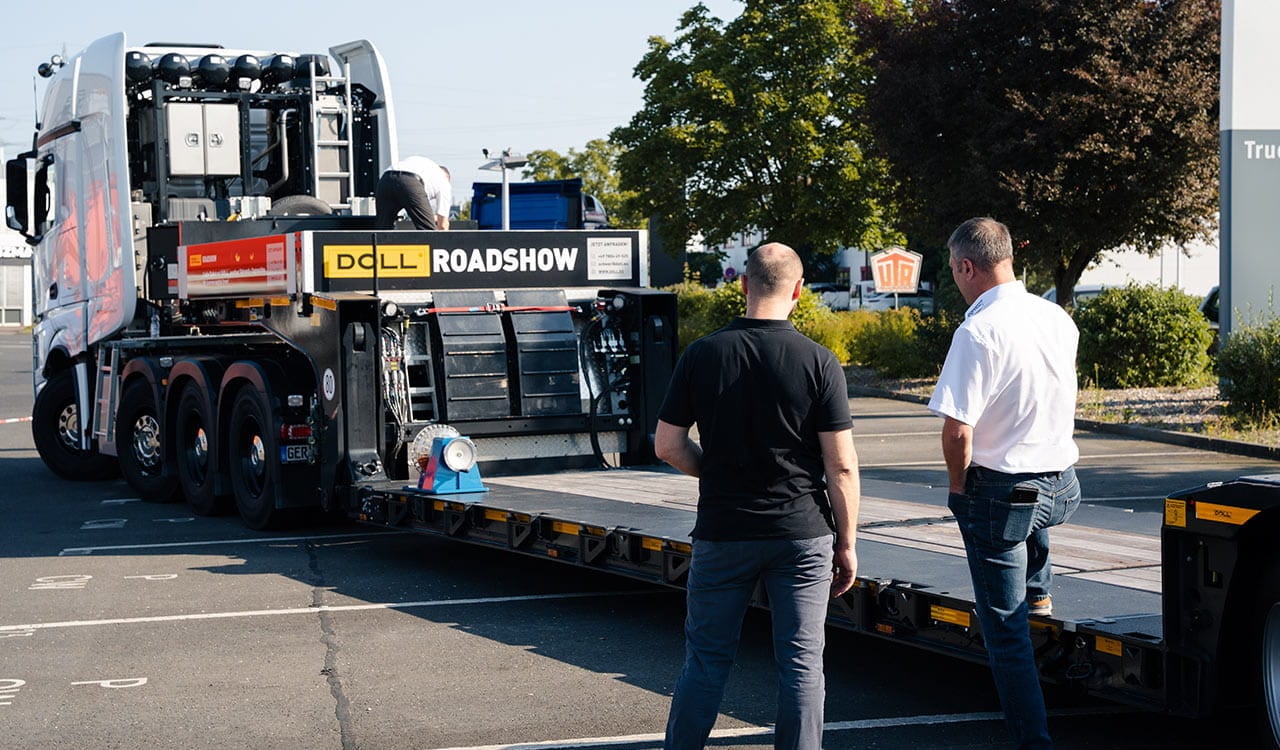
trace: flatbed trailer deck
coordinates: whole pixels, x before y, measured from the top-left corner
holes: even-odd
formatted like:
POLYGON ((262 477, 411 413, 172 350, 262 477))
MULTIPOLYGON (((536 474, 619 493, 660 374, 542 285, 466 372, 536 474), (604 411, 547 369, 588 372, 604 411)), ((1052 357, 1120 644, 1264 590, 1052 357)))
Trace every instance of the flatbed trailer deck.
MULTIPOLYGON (((697 479, 659 468, 636 468, 485 478, 486 492, 433 495, 402 484, 363 488, 356 519, 556 560, 665 586, 683 588, 692 549, 690 536, 696 511, 697 479)), ((1042 677, 1048 681, 1073 684, 1101 696, 1155 710, 1165 705, 1160 581, 1160 540, 1153 536, 1069 524, 1054 530, 1055 614, 1031 619, 1042 677)), ((899 641, 981 663, 986 663, 963 546, 955 521, 941 505, 883 498, 863 493, 857 547, 859 566, 856 587, 831 606, 830 626, 899 641)), ((757 591, 754 604, 768 607, 762 590, 757 591)))

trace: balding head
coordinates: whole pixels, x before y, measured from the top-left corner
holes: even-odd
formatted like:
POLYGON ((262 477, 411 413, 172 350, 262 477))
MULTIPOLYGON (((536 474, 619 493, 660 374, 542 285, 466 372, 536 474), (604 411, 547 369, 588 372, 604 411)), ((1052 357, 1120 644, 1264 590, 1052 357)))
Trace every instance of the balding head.
POLYGON ((803 273, 802 262, 794 250, 788 246, 780 243, 767 243, 756 248, 748 257, 744 273, 744 288, 747 293, 747 317, 786 318, 799 294, 803 273))
POLYGON ((771 296, 777 294, 788 295, 795 284, 803 275, 803 267, 799 257, 791 247, 780 243, 770 243, 760 246, 749 255, 744 273, 749 277, 752 290, 764 296, 771 296))

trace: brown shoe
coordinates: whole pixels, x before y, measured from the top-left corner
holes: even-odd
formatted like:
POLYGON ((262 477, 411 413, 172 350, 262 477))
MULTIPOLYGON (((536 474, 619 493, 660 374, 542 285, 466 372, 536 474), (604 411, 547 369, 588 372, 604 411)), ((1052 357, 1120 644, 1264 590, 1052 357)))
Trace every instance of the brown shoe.
POLYGON ((1052 614, 1052 602, 1050 594, 1032 596, 1028 601, 1030 615, 1047 616, 1052 614))

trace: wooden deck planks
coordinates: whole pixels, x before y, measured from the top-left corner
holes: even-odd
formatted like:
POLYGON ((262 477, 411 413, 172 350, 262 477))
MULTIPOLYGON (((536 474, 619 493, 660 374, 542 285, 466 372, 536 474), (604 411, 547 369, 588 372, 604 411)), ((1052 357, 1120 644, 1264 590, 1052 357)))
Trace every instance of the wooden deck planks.
MULTIPOLYGON (((1054 573, 1149 591, 1160 591, 1160 541, 1158 535, 1146 535, 1068 524, 1051 530, 1054 573)), ((680 474, 639 470, 584 471, 485 479, 488 484, 562 492, 569 494, 696 511, 697 479, 680 474)), ((964 557, 964 547, 959 531, 948 511, 939 505, 863 496, 859 517, 859 538, 911 548, 964 557)))

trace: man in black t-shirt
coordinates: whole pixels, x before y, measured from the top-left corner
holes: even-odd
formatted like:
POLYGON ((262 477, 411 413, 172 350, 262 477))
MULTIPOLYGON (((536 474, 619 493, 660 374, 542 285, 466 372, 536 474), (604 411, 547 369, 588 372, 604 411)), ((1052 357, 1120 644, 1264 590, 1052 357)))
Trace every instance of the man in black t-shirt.
POLYGON ((828 597, 837 597, 851 588, 856 570, 854 539, 860 489, 845 377, 833 353, 799 333, 787 319, 801 294, 803 269, 798 255, 786 245, 770 242, 749 256, 742 280, 747 315, 690 345, 678 362, 660 413, 654 442, 657 456, 700 481, 692 560, 687 584, 686 661, 676 686, 666 732, 665 748, 703 748, 714 725, 725 683, 736 652, 742 621, 758 580, 764 583, 773 620, 775 659, 780 674, 775 747, 819 749, 821 745, 825 691, 822 665, 828 597), (700 444, 689 437, 696 423, 700 444))

